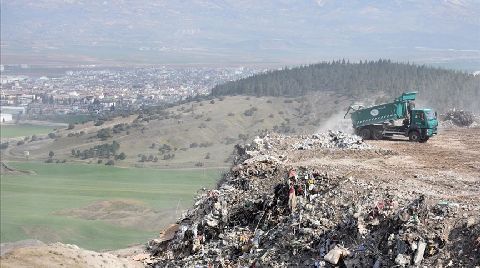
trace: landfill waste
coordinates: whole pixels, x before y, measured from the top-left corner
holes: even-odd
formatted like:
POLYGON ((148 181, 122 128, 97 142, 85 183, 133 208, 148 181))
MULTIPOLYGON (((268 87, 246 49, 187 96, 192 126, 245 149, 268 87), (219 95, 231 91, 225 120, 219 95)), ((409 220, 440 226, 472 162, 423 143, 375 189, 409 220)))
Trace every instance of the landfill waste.
POLYGON ((440 116, 441 122, 441 126, 446 127, 476 127, 479 125, 477 117, 474 113, 468 111, 453 109, 440 116))
POLYGON ((468 220, 459 216, 463 208, 460 204, 447 200, 431 200, 422 195, 397 191, 394 187, 386 188, 374 180, 367 180, 350 176, 330 174, 313 166, 290 166, 287 152, 317 148, 325 148, 329 150, 379 150, 366 144, 358 137, 339 132, 328 132, 312 135, 297 136, 269 135, 255 138, 251 145, 235 147, 234 166, 223 176, 216 189, 203 191, 197 197, 193 206, 181 216, 170 235, 148 241, 147 248, 151 256, 147 265, 151 267, 373 267, 473 267, 480 264, 480 230, 479 217, 468 220))

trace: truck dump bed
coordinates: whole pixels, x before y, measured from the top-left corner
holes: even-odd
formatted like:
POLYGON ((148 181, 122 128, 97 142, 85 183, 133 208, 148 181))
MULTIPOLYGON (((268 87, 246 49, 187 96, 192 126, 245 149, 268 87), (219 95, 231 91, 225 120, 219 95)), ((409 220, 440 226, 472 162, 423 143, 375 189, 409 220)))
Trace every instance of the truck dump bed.
POLYGON ((403 94, 393 102, 359 109, 351 113, 351 117, 353 125, 355 128, 367 125, 376 124, 380 124, 387 121, 392 120, 404 119, 407 115, 407 101, 411 100, 415 100, 416 92, 411 92, 403 94))

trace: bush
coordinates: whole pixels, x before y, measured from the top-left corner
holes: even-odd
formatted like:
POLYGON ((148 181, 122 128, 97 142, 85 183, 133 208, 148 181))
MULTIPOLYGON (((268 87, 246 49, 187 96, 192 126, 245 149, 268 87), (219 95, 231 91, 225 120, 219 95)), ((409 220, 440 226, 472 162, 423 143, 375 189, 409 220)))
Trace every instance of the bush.
POLYGON ((112 166, 116 163, 112 160, 108 160, 106 164, 104 165, 112 165, 112 166))
POLYGON ((48 136, 50 139, 55 139, 56 138, 56 134, 54 133, 49 133, 48 136))
POLYGON ((50 158, 46 160, 45 163, 53 163, 53 159, 50 158))
POLYGON ((204 164, 202 162, 198 162, 194 165, 197 167, 202 167, 204 164))
POLYGON ((227 114, 229 115, 227 116, 234 116, 235 114, 231 112, 227 114))
POLYGON ((75 128, 75 125, 71 123, 69 124, 68 125, 67 130, 71 130, 75 128))
POLYGON ((247 116, 253 116, 253 115, 258 109, 255 107, 253 107, 249 109, 244 112, 244 115, 247 116))
POLYGON ((0 148, 0 149, 4 149, 8 148, 9 144, 8 142, 3 142, 5 143, 1 143, 0 148))
POLYGON ((212 100, 211 99, 210 104, 215 104, 215 102, 216 101, 212 100))
POLYGON ((95 122, 94 125, 95 126, 100 126, 104 124, 104 121, 103 120, 99 120, 95 122))
POLYGON ((102 128, 104 129, 100 129, 97 133, 97 137, 101 139, 101 140, 105 140, 111 137, 112 137, 112 130, 109 128, 102 128))
POLYGON ((97 162, 97 164, 102 164, 103 162, 102 158, 101 160, 100 158, 97 162))
POLYGON ((198 147, 198 143, 191 143, 189 147, 191 148, 195 148, 198 147))
POLYGON ((126 159, 126 154, 123 152, 121 152, 117 157, 118 160, 122 160, 126 159))
POLYGON ((25 141, 23 140, 21 140, 17 142, 17 146, 19 146, 25 144, 25 141))

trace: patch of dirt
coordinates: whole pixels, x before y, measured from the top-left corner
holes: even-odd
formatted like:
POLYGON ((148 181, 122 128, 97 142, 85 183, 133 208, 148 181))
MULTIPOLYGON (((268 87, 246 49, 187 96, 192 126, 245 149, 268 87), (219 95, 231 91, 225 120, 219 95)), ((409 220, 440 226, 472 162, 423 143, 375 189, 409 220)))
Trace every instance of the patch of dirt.
POLYGON ((85 250, 73 245, 57 243, 51 245, 29 246, 18 248, 13 250, 0 257, 1 268, 32 267, 44 268, 57 267, 74 267, 78 268, 89 267, 130 267, 135 268, 140 267, 144 267, 140 262, 136 262, 130 259, 118 257, 109 253, 101 253, 85 250))
POLYGON ((31 171, 27 171, 19 170, 12 168, 8 166, 3 162, 0 162, 0 174, 5 175, 12 175, 29 174, 35 174, 35 172, 31 171))
POLYGON ((174 221, 175 217, 175 209, 158 211, 149 208, 145 203, 135 200, 122 199, 124 200, 108 200, 98 201, 81 208, 69 209, 54 212, 55 215, 65 216, 88 220, 99 220, 104 221, 110 224, 125 227, 152 231, 159 230, 165 227, 165 222, 174 221))
POLYGON ((45 245, 42 241, 38 240, 30 239, 26 240, 24 240, 13 242, 1 243, 0 246, 0 256, 3 256, 9 252, 10 252, 16 249, 21 248, 35 246, 41 246, 45 245))

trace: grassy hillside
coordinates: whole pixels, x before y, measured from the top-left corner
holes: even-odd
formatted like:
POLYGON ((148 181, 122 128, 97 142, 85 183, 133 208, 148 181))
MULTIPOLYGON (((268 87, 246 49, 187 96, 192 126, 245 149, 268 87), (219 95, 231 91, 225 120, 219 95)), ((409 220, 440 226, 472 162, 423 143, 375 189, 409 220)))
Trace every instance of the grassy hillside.
MULTIPOLYGON (((278 132, 311 132, 316 130, 333 115, 344 112, 350 101, 348 97, 330 92, 322 92, 295 98, 273 97, 250 97, 244 96, 222 97, 211 100, 194 101, 164 110, 145 111, 141 116, 119 117, 100 126, 94 126, 92 122, 82 125, 76 125, 73 130, 62 130, 57 132, 58 138, 26 143, 19 146, 12 146, 4 156, 9 159, 24 160, 24 151, 30 151, 30 159, 42 161, 47 160, 49 151, 54 151, 54 161, 81 162, 98 163, 98 157, 76 157, 72 156, 72 149, 83 151, 92 148, 90 152, 94 155, 94 145, 111 144, 114 140, 120 144, 117 154, 124 152, 127 159, 115 161, 116 165, 125 166, 173 168, 174 167, 217 167, 230 165, 229 157, 235 144, 249 141, 264 130, 274 130, 278 132), (109 134, 103 140, 97 136, 101 129, 109 129, 109 134), (114 129, 114 125, 125 124, 120 128, 114 129), (142 161, 142 155, 145 155, 146 161, 142 161)), ((102 158, 102 166, 108 159, 102 158)))
POLYGON ((108 167, 101 165, 61 164, 34 163, 9 163, 9 166, 17 169, 35 171, 35 175, 16 175, 2 174, 0 182, 1 210, 1 243, 29 238, 39 239, 45 242, 56 242, 73 243, 89 249, 108 249, 121 248, 133 243, 141 243, 156 235, 163 226, 176 218, 175 211, 189 206, 196 191, 202 187, 211 187, 220 176, 219 170, 212 169, 198 170, 164 170, 108 167))

